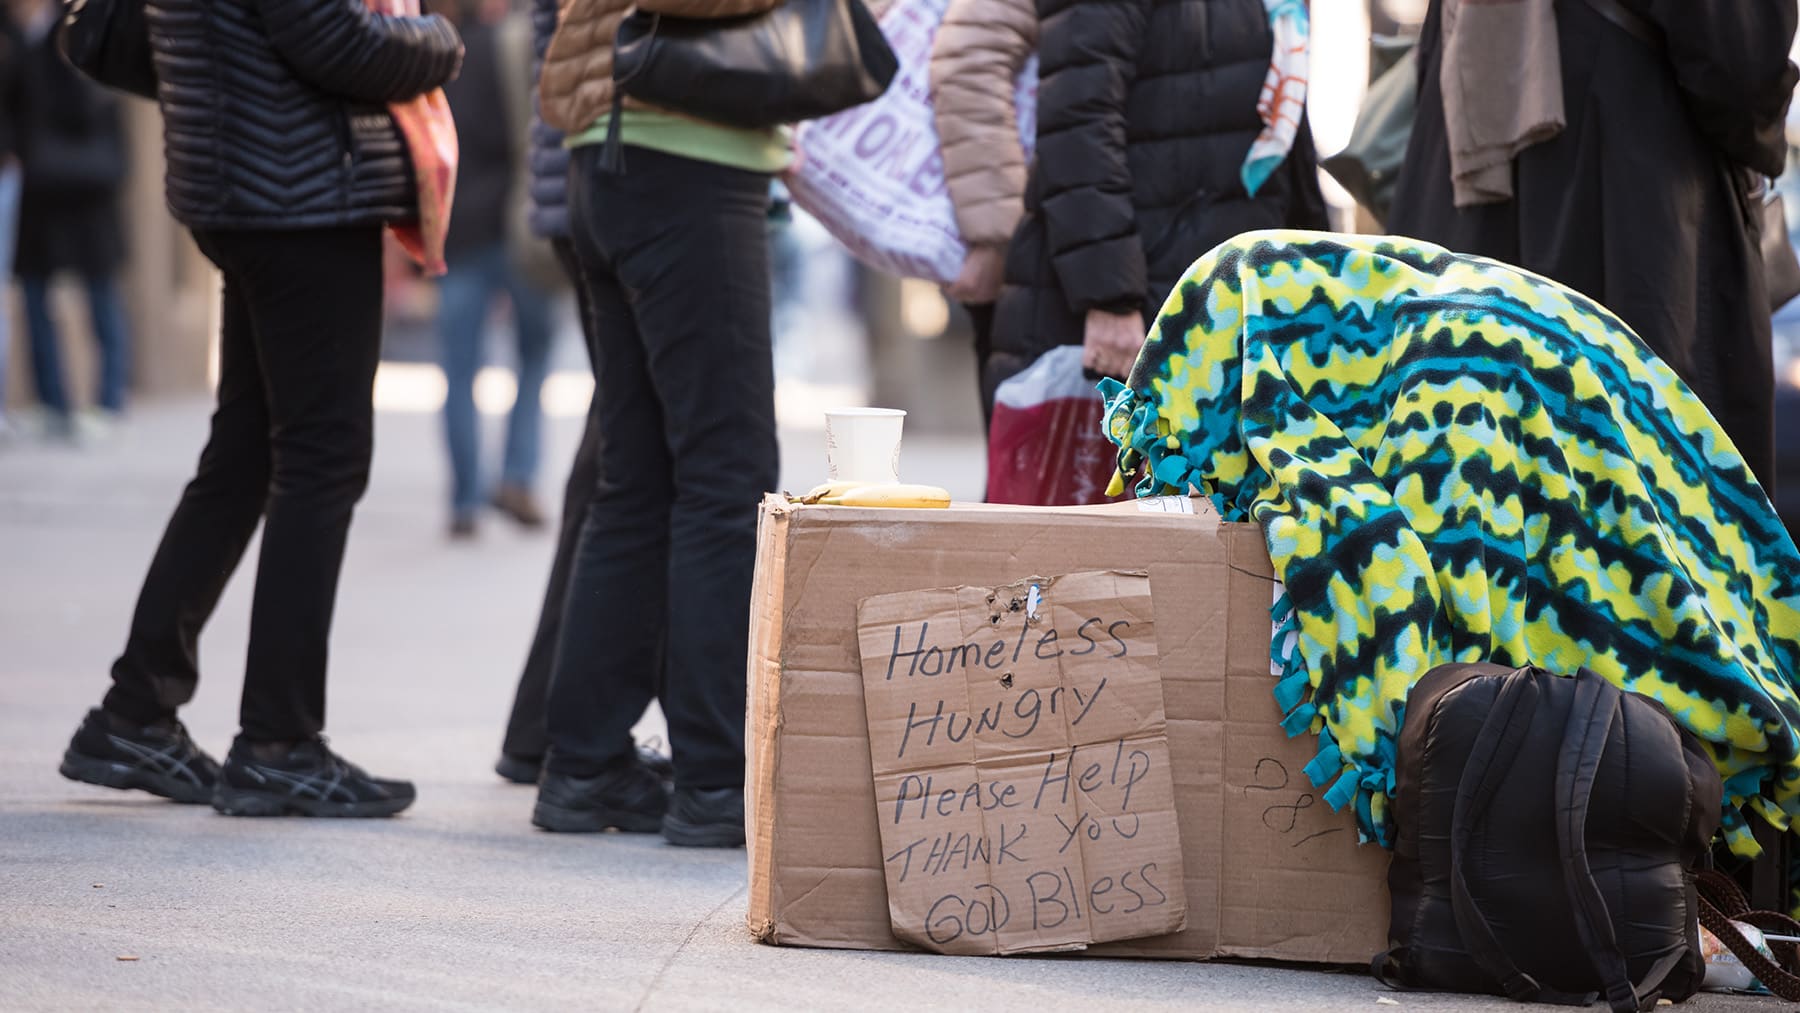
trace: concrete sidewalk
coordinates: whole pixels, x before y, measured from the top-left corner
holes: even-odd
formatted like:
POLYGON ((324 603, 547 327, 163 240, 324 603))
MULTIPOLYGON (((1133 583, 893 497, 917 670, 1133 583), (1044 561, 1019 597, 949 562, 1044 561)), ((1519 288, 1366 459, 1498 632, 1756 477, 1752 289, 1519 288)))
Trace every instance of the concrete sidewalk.
MULTIPOLYGON (((752 944, 744 928, 745 854, 672 849, 653 837, 546 835, 527 825, 532 791, 503 784, 489 770, 543 589, 552 539, 490 522, 475 545, 446 544, 442 454, 436 415, 382 414, 374 481, 354 526, 334 629, 330 715, 334 746, 374 771, 417 779, 422 800, 395 821, 251 821, 62 781, 54 767, 83 711, 100 699, 149 555, 204 437, 204 403, 145 405, 111 445, 82 451, 21 445, 0 450, 0 1009, 146 1009, 964 1009, 1375 1009, 1382 994, 1363 976, 1247 966, 1068 959, 983 959, 776 949, 752 944)), ((203 688, 184 717, 198 740, 221 756, 234 730, 255 547, 202 642, 203 688)), ((907 479, 945 484, 963 498, 981 491, 978 441, 908 438, 907 479)), ((784 433, 787 487, 810 487, 824 467, 818 432, 784 433)), ((544 492, 554 492, 578 434, 576 419, 550 425, 544 492)), ((1408 994, 1394 997, 1404 1009, 1517 1010, 1504 1001, 1408 994)), ((1777 1002, 1705 996, 1688 1009, 1779 1009, 1777 1002)))

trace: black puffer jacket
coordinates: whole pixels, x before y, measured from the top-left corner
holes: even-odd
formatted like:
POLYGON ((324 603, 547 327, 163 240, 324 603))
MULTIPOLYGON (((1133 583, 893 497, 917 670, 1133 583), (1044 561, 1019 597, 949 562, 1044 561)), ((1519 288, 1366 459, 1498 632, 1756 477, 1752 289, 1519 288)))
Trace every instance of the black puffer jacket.
POLYGON ((988 391, 1057 345, 1081 343, 1088 309, 1141 310, 1151 316, 1192 261, 1226 239, 1245 231, 1274 227, 1325 228, 1324 204, 1316 178, 1316 155, 1305 123, 1285 164, 1250 198, 1239 179, 1242 161, 1263 125, 1255 107, 1272 57, 1273 37, 1262 0, 1038 0, 1040 76, 1036 156, 1026 194, 1026 213, 1008 250, 1005 287, 998 303, 993 352, 982 378, 988 391))
POLYGON ((530 224, 533 234, 547 238, 568 237, 571 231, 567 194, 569 152, 563 147, 564 135, 543 121, 538 103, 536 83, 540 78, 544 56, 557 25, 558 0, 532 0, 531 12, 533 43, 532 84, 532 115, 530 127, 530 224))
POLYGON ((316 228, 374 224, 416 217, 416 191, 405 145, 384 103, 415 97, 454 78, 462 53, 456 31, 442 17, 400 18, 371 14, 361 0, 148 0, 146 8, 164 123, 167 200, 175 217, 191 228, 316 228))
POLYGON ((109 276, 126 257, 124 233, 117 197, 127 173, 127 152, 119 98, 84 77, 59 54, 53 34, 33 35, 23 46, 19 68, 16 139, 22 175, 13 268, 19 277, 47 278, 64 271, 76 271, 87 278, 109 276))

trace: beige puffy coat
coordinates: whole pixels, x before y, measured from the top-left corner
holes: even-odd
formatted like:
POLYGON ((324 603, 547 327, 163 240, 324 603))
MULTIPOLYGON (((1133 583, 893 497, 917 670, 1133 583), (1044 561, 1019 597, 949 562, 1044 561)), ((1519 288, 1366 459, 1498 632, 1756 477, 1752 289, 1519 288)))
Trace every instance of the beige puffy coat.
POLYGON ((970 246, 1006 246, 1022 216, 1027 166, 1018 131, 1014 102, 1016 76, 1037 46, 1038 24, 1033 0, 952 0, 936 35, 929 73, 947 185, 955 208, 959 231, 970 246))
MULTIPOLYGON (((539 89, 543 121, 567 134, 586 130, 610 110, 613 94, 613 49, 619 26, 634 5, 631 0, 564 0, 559 10, 558 27, 547 51, 539 89)), ((641 0, 634 6, 647 12, 687 18, 721 18, 757 13, 772 9, 779 0, 641 0)), ((640 109, 643 104, 627 99, 626 106, 640 109)))

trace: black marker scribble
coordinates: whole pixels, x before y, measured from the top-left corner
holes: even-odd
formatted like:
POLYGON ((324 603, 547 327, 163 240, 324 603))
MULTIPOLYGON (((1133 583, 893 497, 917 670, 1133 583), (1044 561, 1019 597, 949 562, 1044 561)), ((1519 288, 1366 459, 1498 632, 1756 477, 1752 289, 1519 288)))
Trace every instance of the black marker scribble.
POLYGON ((1289 833, 1296 829, 1299 813, 1303 810, 1311 807, 1316 800, 1311 793, 1304 793, 1298 799, 1294 805, 1273 805, 1264 810, 1262 820, 1265 826, 1282 834, 1289 833), (1279 817, 1271 817, 1276 812, 1283 812, 1287 814, 1285 827, 1278 825, 1279 817))
POLYGON ((1245 786, 1244 791, 1247 795, 1250 790, 1278 791, 1286 788, 1290 780, 1290 775, 1284 764, 1273 758, 1263 758, 1258 761, 1253 774, 1254 783, 1245 786), (1263 783, 1265 765, 1273 766, 1281 781, 1276 784, 1269 784, 1263 783))
POLYGON ((1313 840, 1341 832, 1345 829, 1340 827, 1316 832, 1294 843, 1292 847, 1297 848, 1313 840))

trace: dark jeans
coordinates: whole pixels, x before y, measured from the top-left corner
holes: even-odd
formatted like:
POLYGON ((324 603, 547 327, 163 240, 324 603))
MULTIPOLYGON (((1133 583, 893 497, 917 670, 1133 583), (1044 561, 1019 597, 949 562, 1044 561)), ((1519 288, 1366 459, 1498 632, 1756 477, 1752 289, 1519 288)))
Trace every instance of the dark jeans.
POLYGON ((265 523, 254 596, 240 716, 243 735, 254 740, 285 740, 317 735, 324 723, 327 641, 340 568, 353 507, 367 484, 372 447, 372 386, 379 357, 383 294, 380 229, 369 227, 342 230, 196 231, 196 242, 224 276, 219 385, 209 440, 162 538, 144 582, 124 652, 115 664, 106 709, 144 723, 166 717, 191 698, 198 680, 196 642, 260 520, 265 523))
MULTIPOLYGON (((584 435, 576 453, 565 488, 559 536, 540 617, 517 688, 502 747, 503 754, 533 761, 541 760, 548 748, 545 706, 575 550, 597 484, 601 438, 598 416, 600 400, 596 393, 590 404, 584 435)), ((552 241, 556 256, 573 284, 590 357, 594 354, 594 339, 591 330, 591 300, 581 283, 572 240, 558 237, 552 241)))
POLYGON ((448 273, 439 281, 439 319, 440 361, 447 387, 444 410, 446 440, 452 467, 452 508, 458 516, 474 515, 489 494, 480 465, 480 421, 474 398, 475 381, 483 362, 493 296, 504 293, 508 297, 513 323, 517 393, 509 415, 499 483, 529 489, 536 479, 542 423, 541 394, 548 368, 553 327, 550 298, 519 271, 504 243, 454 252, 448 273))
MULTIPOLYGON (((97 407, 114 414, 124 411, 129 368, 129 331, 123 297, 114 274, 84 276, 83 283, 87 298, 92 332, 99 349, 97 407)), ((50 413, 66 417, 71 410, 62 363, 61 332, 51 306, 51 278, 39 275, 20 277, 29 341, 34 384, 39 401, 50 413)))
POLYGON ((758 502, 779 481, 770 337, 770 275, 766 225, 769 176, 633 147, 620 175, 599 171, 600 146, 584 146, 573 152, 570 181, 577 255, 591 303, 602 448, 599 480, 580 535, 548 700, 549 770, 584 777, 632 753, 631 727, 655 693, 660 670, 677 784, 698 789, 742 786, 744 772, 745 668, 758 502))

